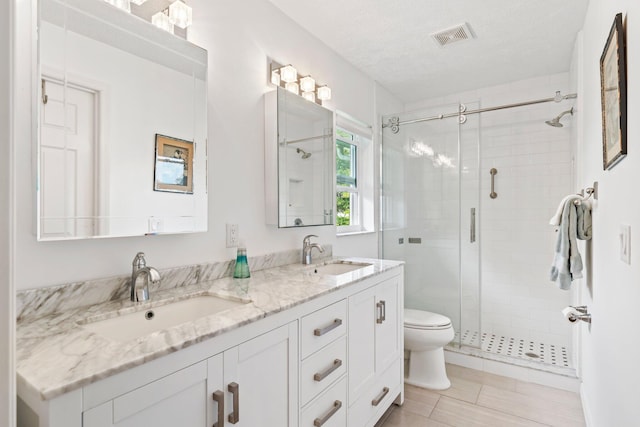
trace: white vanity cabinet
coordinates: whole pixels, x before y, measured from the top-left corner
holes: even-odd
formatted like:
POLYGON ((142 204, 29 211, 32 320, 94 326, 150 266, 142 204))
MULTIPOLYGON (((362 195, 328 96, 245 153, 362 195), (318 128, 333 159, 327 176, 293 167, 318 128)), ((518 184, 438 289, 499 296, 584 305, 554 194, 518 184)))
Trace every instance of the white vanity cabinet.
POLYGON ((403 270, 399 266, 335 289, 320 296, 151 361, 88 384, 46 401, 23 386, 19 386, 18 427, 139 427, 146 426, 223 427, 372 427, 393 402, 402 403, 403 363, 402 313, 403 309, 403 270))
POLYGON ((349 426, 372 426, 401 391, 403 371, 403 338, 402 331, 403 323, 402 276, 394 276, 356 294, 349 297, 349 426))

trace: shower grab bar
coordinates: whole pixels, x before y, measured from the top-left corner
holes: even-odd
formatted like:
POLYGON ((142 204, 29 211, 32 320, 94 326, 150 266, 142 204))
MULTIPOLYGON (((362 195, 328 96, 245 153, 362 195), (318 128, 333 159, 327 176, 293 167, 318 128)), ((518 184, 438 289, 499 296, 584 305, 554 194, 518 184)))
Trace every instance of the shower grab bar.
POLYGON ((491 181, 491 189, 490 198, 494 199, 497 198, 498 194, 495 191, 495 176, 498 172, 496 168, 492 168, 490 169, 491 181))
POLYGON ((476 240, 476 209, 471 207, 470 212, 470 243, 474 243, 476 240))

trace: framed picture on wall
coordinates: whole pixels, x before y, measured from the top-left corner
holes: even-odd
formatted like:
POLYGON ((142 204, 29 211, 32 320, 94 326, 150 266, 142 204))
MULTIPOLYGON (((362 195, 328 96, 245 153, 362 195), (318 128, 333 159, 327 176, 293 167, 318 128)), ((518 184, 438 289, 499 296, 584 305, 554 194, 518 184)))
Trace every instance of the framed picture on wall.
POLYGON ((193 142, 156 134, 155 141, 156 145, 154 179, 154 191, 160 191, 193 194, 193 170, 194 144, 193 142))
POLYGON ((626 56, 625 38, 622 14, 617 14, 611 29, 600 60, 601 90, 602 119, 603 133, 603 166, 605 170, 610 169, 627 155, 627 123, 626 74, 626 56))

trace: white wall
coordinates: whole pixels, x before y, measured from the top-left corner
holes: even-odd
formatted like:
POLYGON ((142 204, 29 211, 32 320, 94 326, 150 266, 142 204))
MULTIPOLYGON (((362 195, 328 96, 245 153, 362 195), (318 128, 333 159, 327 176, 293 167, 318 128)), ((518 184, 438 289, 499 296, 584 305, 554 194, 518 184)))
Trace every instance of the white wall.
POLYGON ((625 426, 637 424, 640 414, 637 389, 640 382, 640 370, 638 366, 639 343, 635 332, 640 294, 640 203, 635 186, 640 182, 640 158, 638 151, 640 136, 640 86, 636 77, 640 74, 640 3, 635 0, 591 0, 583 31, 583 57, 579 59, 579 72, 583 77, 580 87, 581 99, 581 139, 578 143, 579 184, 586 186, 598 180, 600 189, 599 200, 593 211, 593 238, 591 254, 587 262, 590 272, 581 289, 582 303, 587 304, 594 318, 590 328, 582 324, 582 349, 583 398, 591 426, 625 426), (618 11, 625 13, 627 25, 628 127, 629 155, 610 171, 602 171, 602 156, 599 60, 615 15, 618 11), (627 265, 619 260, 619 229, 621 224, 631 225, 631 264, 627 265))
POLYGON ((14 294, 12 275, 13 259, 11 234, 12 216, 11 190, 13 182, 10 175, 12 166, 11 131, 11 93, 12 85, 11 60, 5 60, 11 58, 11 44, 13 39, 11 23, 14 5, 10 2, 0 2, 0 58, 4 58, 0 63, 0 386, 0 425, 7 426, 15 426, 15 384, 14 361, 14 331, 15 327, 14 294))
MULTIPOLYGON (((33 126, 31 120, 31 100, 36 89, 31 74, 33 47, 30 13, 25 14, 18 22, 17 39, 19 46, 17 62, 16 89, 21 95, 13 102, 17 120, 16 137, 17 228, 16 287, 22 289, 127 273, 134 254, 141 250, 146 253, 149 264, 158 268, 230 259, 235 256, 234 250, 225 248, 225 223, 239 224, 241 238, 246 243, 249 256, 301 247, 303 235, 311 233, 318 234, 320 243, 333 244, 335 254, 377 256, 377 234, 336 239, 334 226, 281 230, 265 225, 264 180, 264 117, 263 94, 271 89, 267 84, 268 56, 281 63, 293 63, 302 72, 312 73, 318 82, 329 84, 333 90, 333 98, 327 106, 346 112, 364 122, 375 123, 376 106, 397 101, 380 89, 385 102, 376 102, 376 84, 288 18, 266 0, 222 1, 193 0, 190 4, 194 9, 194 25, 189 31, 191 40, 209 50, 209 100, 208 113, 209 135, 209 231, 201 234, 37 243, 34 234, 34 203, 32 159, 33 126)), ((17 2, 29 12, 30 2, 17 2)))

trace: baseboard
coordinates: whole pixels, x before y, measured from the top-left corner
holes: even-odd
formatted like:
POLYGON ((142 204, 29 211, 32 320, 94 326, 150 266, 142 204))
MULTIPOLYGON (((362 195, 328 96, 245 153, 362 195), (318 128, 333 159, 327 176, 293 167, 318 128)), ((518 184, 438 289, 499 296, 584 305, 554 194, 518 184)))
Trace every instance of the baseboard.
POLYGON ((586 391, 585 390, 584 384, 581 384, 580 391, 580 395, 583 411, 586 427, 596 427, 592 420, 592 416, 591 414, 590 407, 586 391))

